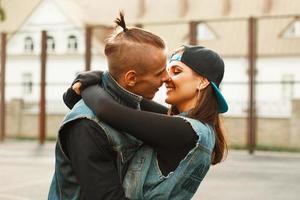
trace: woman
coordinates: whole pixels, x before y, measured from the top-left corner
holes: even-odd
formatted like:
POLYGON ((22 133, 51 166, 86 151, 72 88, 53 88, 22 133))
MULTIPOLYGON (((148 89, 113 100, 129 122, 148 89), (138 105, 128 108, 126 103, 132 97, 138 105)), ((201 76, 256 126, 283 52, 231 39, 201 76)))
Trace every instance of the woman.
MULTIPOLYGON (((196 191, 199 185, 205 176, 210 166, 219 163, 225 158, 227 151, 227 146, 220 122, 219 114, 228 111, 227 103, 218 89, 224 75, 224 63, 220 56, 211 50, 200 46, 183 46, 172 55, 168 67, 169 79, 165 83, 167 91, 166 103, 171 105, 167 115, 134 110, 118 104, 102 89, 98 86, 92 86, 82 91, 83 100, 96 114, 100 119, 118 130, 128 133, 144 142, 143 146, 135 155, 127 171, 123 184, 126 195, 129 199, 190 199, 196 191)), ((148 111, 157 110, 154 105, 147 108, 148 111)), ((72 102, 72 99, 64 99, 68 102, 72 102)), ((81 79, 83 85, 85 80, 81 79)))

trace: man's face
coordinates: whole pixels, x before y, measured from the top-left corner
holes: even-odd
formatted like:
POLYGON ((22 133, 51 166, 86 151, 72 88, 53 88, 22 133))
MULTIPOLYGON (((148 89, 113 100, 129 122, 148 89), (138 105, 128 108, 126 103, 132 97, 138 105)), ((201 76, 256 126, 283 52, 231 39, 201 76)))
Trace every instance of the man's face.
POLYGON ((166 60, 167 56, 165 50, 155 48, 155 50, 150 50, 152 51, 148 52, 150 57, 149 60, 148 64, 147 71, 141 74, 138 74, 136 78, 136 83, 134 87, 132 90, 133 93, 140 95, 147 99, 152 99, 155 95, 155 94, 166 80, 169 78, 168 74, 166 70, 166 60))

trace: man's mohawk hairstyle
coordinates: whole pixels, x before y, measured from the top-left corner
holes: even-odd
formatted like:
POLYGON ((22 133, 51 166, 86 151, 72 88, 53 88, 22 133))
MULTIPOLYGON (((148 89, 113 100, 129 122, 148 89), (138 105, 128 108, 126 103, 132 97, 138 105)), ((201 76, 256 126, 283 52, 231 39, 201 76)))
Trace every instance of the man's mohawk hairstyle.
POLYGON ((115 22, 117 25, 118 26, 122 27, 124 32, 125 32, 129 29, 126 27, 126 24, 124 18, 124 14, 121 10, 120 12, 120 17, 118 18, 116 18, 115 22))

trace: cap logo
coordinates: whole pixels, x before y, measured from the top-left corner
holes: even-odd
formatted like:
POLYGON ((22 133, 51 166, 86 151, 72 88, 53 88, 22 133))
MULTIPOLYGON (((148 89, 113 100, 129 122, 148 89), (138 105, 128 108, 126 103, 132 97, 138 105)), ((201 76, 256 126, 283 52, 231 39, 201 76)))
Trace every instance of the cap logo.
POLYGON ((175 61, 181 61, 182 55, 178 54, 173 54, 171 57, 170 62, 175 61))

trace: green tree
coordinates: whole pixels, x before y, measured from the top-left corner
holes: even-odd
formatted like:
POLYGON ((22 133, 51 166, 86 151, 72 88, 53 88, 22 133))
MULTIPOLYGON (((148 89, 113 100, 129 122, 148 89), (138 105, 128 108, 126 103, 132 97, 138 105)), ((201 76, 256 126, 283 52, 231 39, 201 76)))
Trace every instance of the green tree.
POLYGON ((1 5, 1 0, 0 1, 0 22, 5 20, 5 16, 6 18, 4 9, 1 5))

